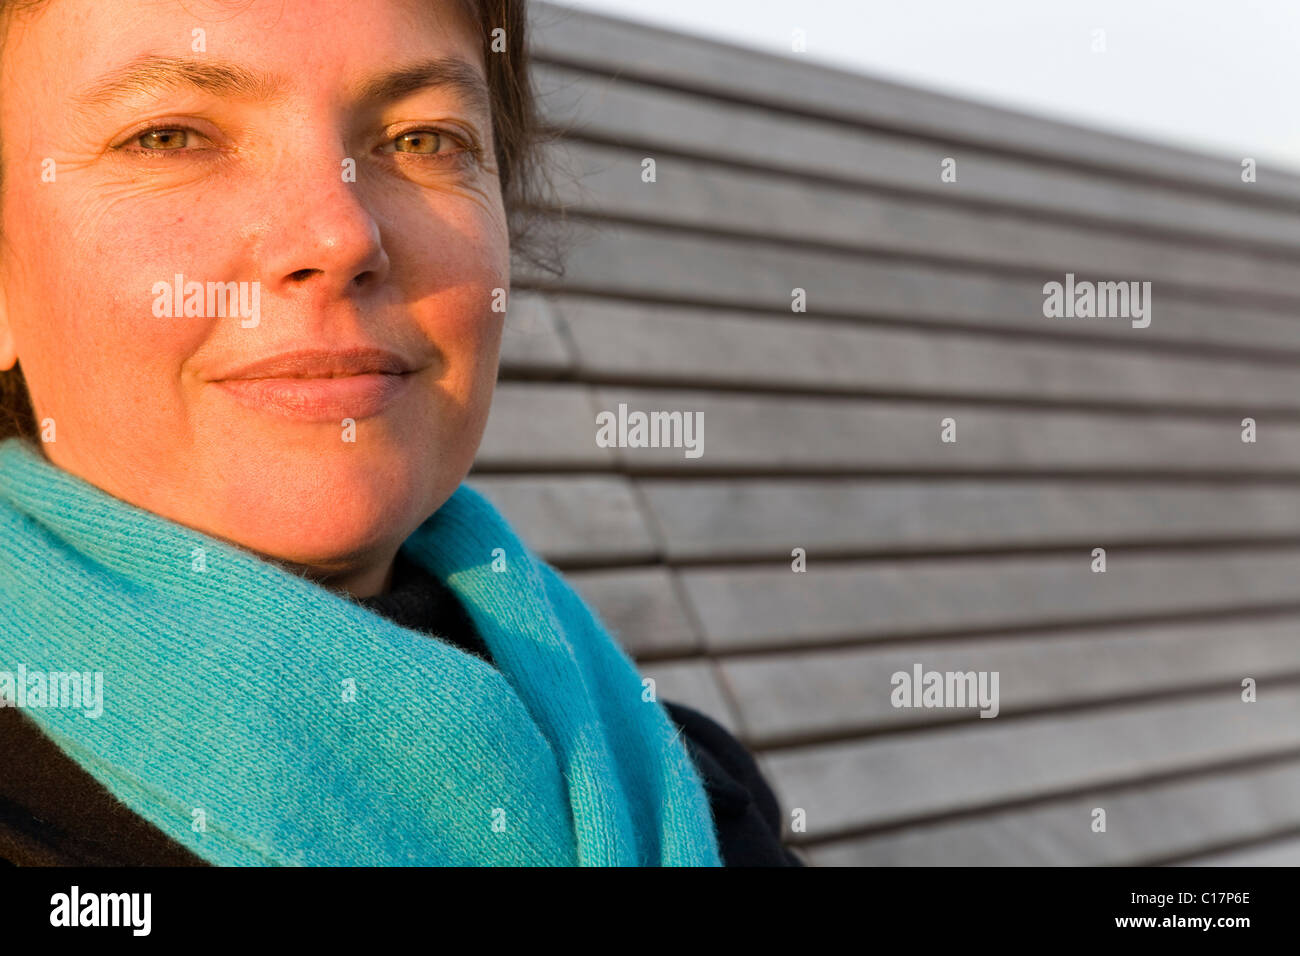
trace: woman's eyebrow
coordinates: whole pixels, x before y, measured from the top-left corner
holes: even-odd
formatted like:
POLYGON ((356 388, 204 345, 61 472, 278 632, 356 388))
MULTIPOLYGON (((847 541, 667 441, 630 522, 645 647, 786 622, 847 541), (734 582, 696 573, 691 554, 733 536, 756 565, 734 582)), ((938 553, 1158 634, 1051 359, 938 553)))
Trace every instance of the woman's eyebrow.
MULTIPOLYGON (((174 57, 146 54, 102 75, 73 98, 76 104, 86 110, 103 109, 131 97, 167 91, 192 90, 257 102, 271 101, 284 96, 289 86, 284 79, 269 73, 253 71, 232 62, 205 57, 174 57)), ((354 94, 356 99, 371 102, 385 102, 402 98, 425 89, 446 88, 457 94, 469 109, 479 113, 486 122, 490 117, 490 94, 481 72, 465 60, 454 56, 443 56, 420 61, 370 77, 361 83, 354 94)))
POLYGON ((233 63, 209 58, 164 56, 144 54, 102 75, 74 98, 75 103, 86 109, 105 108, 131 97, 165 91, 194 90, 254 101, 274 100, 284 92, 285 86, 271 74, 255 72, 233 63))
POLYGON ((444 56, 421 61, 378 75, 363 83, 357 94, 357 99, 374 102, 387 102, 400 99, 425 89, 436 88, 448 88, 459 97, 467 108, 480 114, 486 122, 491 116, 490 93, 482 73, 467 61, 455 56, 444 56))

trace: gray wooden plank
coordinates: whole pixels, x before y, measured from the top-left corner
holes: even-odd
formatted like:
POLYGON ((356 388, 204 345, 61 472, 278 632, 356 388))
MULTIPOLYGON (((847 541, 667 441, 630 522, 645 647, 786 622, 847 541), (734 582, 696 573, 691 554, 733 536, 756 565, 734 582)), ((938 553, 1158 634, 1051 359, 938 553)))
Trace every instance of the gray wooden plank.
POLYGON ((1063 280, 1063 275, 1035 280, 962 268, 877 259, 867 256, 708 237, 652 226, 612 226, 607 224, 574 241, 562 280, 521 270, 516 285, 744 309, 791 316, 792 289, 806 290, 808 314, 904 320, 915 323, 961 323, 982 329, 1033 333, 1076 340, 1096 337, 1139 346, 1200 344, 1300 353, 1300 326, 1294 311, 1253 306, 1240 300, 1221 303, 1203 295, 1194 300, 1153 286, 1154 311, 1149 325, 1140 329, 1125 319, 1045 318, 1043 283, 1063 280))
MULTIPOLYGON (((1292 762, 1214 775, 1149 784, 1137 789, 1113 791, 1100 790, 1035 806, 1005 809, 969 818, 927 824, 858 839, 849 839, 807 848, 810 864, 818 866, 1133 866, 1234 841, 1256 839, 1300 823, 1300 764, 1292 762), (1092 832, 1092 810, 1098 806, 1106 810, 1106 832, 1092 832)), ((1238 851, 1227 858, 1253 857, 1253 851, 1238 851)), ((1288 846, 1284 843, 1262 848, 1264 852, 1288 846)))
POLYGON ((597 413, 625 417, 634 412, 682 412, 682 422, 703 423, 702 431, 662 436, 660 447, 617 447, 620 464, 629 471, 715 469, 739 472, 830 472, 988 470, 1002 473, 1065 470, 1081 473, 1130 472, 1199 472, 1292 475, 1300 472, 1300 425, 1285 421, 1262 421, 1257 443, 1241 442, 1241 419, 1229 414, 1200 417, 1105 411, 1082 412, 979 405, 961 400, 900 402, 873 399, 800 397, 598 386, 592 390, 597 413), (956 423, 955 442, 941 442, 941 423, 950 418, 956 423))
POLYGON ((662 567, 637 568, 566 572, 565 577, 592 607, 613 635, 633 658, 691 654, 699 650, 700 644, 697 630, 683 607, 669 570, 662 567))
POLYGON ((1295 209, 1254 205, 1265 194, 1240 181, 1240 160, 1223 166, 1224 183, 1239 195, 1221 195, 1117 178, 952 142, 948 136, 936 141, 827 122, 709 98, 543 65, 536 70, 543 113, 570 138, 587 138, 646 151, 644 155, 681 154, 790 174, 940 196, 949 201, 970 201, 1100 222, 1140 225, 1165 231, 1259 243, 1294 251, 1299 225, 1295 209), (957 160, 957 182, 940 181, 941 162, 947 157, 957 160))
POLYGON ((1012 714, 1047 708, 1101 703, 1127 697, 1216 684, 1230 690, 1248 676, 1267 689, 1271 678, 1300 675, 1300 615, 1275 618, 1099 628, 1067 633, 1044 631, 1009 638, 985 637, 958 642, 911 641, 904 647, 868 647, 724 658, 718 664, 730 686, 753 745, 767 746, 820 736, 886 731, 925 723, 985 721, 978 709, 896 708, 891 704, 892 676, 900 672, 911 675, 918 664, 927 672, 998 672, 998 714, 1012 714))
POLYGON ((1300 548, 1153 553, 1110 548, 1106 573, 1092 573, 1089 549, 1070 555, 920 559, 902 563, 886 561, 817 562, 814 555, 803 574, 786 565, 679 570, 682 586, 701 624, 706 645, 715 652, 875 640, 1013 627, 1043 627, 1146 615, 1183 614, 1285 605, 1297 599, 1295 581, 1300 578, 1300 548))
POLYGON ((628 479, 615 476, 482 476, 475 476, 469 482, 499 508, 527 544, 552 563, 578 563, 613 559, 648 562, 656 559, 658 548, 639 508, 628 479))
POLYGON ((1249 867, 1266 866, 1295 867, 1300 866, 1300 836, 1260 845, 1202 856, 1179 864, 1183 866, 1206 866, 1249 867))
MULTIPOLYGON (((1016 149, 1073 164, 1085 163, 1146 178, 1157 176, 1213 188, 1239 182, 1239 159, 1214 157, 1058 121, 812 63, 790 56, 781 56, 545 3, 534 3, 530 23, 533 53, 537 61, 565 63, 601 74, 626 76, 696 90, 703 94, 750 101, 770 107, 831 117, 845 123, 893 128, 923 135, 1016 149)), ((1278 170, 1263 177, 1264 195, 1300 199, 1300 176, 1278 170)))
POLYGON ((553 301, 547 297, 524 291, 512 293, 504 325, 500 357, 500 369, 506 372, 537 372, 560 373, 573 368, 573 357, 568 344, 561 335, 553 301))
POLYGON ((711 717, 734 735, 739 735, 740 731, 710 663, 706 661, 677 662, 638 663, 638 669, 644 678, 654 679, 656 697, 660 702, 669 701, 686 705, 711 717))
POLYGON ((789 559, 792 547, 803 547, 813 560, 828 556, 991 548, 1062 547, 1098 541, 1177 544, 1191 540, 1236 540, 1300 535, 1300 488, 1293 483, 1230 484, 1221 482, 1137 483, 1120 480, 1022 481, 954 479, 860 480, 850 478, 802 480, 643 478, 638 483, 647 507, 662 535, 667 560, 789 559))
POLYGON ((1122 231, 1085 228, 952 203, 881 194, 675 156, 659 157, 653 184, 641 181, 644 151, 573 142, 565 147, 565 165, 576 177, 560 179, 559 199, 570 213, 633 219, 682 228, 720 229, 799 244, 837 245, 853 250, 938 257, 1021 271, 1037 269, 1047 273, 1086 272, 1115 279, 1294 296, 1300 262, 1160 238, 1133 236, 1122 231))
POLYGON ((588 388, 574 384, 502 382, 496 386, 483 438, 474 463, 474 476, 485 470, 505 467, 518 469, 556 467, 610 468, 613 463, 612 450, 596 446, 594 413, 588 388))
POLYGON ((992 808, 1005 801, 1111 786, 1160 774, 1203 769, 1224 761, 1270 756, 1294 750, 1300 743, 1300 689, 1280 690, 1248 705, 1230 688, 1222 694, 1058 716, 1001 721, 995 718, 959 728, 765 753, 759 759, 784 808, 805 809, 808 837, 830 837, 857 829, 905 822, 936 814, 992 808))
POLYGON ((575 344, 578 375, 605 378, 653 376, 667 384, 700 382, 905 395, 944 395, 1221 409, 1229 408, 1300 410, 1300 368, 1269 362, 1124 351, 1077 342, 1011 341, 975 333, 885 328, 793 315, 788 318, 752 313, 567 296, 556 299, 556 310, 575 344))

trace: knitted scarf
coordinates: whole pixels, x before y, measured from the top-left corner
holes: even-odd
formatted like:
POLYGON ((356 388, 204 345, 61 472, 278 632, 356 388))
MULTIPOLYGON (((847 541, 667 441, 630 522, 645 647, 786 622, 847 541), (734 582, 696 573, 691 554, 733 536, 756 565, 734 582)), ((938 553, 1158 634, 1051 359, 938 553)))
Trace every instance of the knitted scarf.
POLYGON ((25 675, 26 712, 55 743, 131 809, 201 857, 217 865, 720 865, 713 820, 700 777, 662 706, 645 690, 633 663, 561 575, 527 549, 490 502, 464 484, 402 544, 405 553, 455 592, 493 654, 497 668, 436 638, 394 624, 355 602, 242 549, 123 502, 49 462, 32 443, 13 438, 0 443, 0 671, 25 675), (103 710, 55 705, 61 675, 102 673, 103 710))

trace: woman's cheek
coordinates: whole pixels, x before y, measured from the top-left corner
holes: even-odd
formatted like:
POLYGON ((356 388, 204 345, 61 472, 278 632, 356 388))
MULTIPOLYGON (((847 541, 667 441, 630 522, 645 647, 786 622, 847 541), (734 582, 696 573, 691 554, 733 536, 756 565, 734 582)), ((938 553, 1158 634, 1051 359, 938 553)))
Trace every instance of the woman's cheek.
POLYGON ((503 222, 498 220, 491 207, 471 204, 472 213, 452 230, 453 234, 434 241, 429 248, 441 249, 443 254, 434 269, 441 274, 430 339, 442 348, 459 350, 458 364, 476 379, 489 374, 494 380, 505 316, 509 303, 510 264, 508 244, 503 222))
POLYGON ((492 290, 478 289, 457 298, 462 300, 448 308, 432 337, 435 343, 439 343, 448 359, 449 369, 455 369, 447 385, 469 405, 490 402, 496 377, 504 314, 492 310, 492 290))

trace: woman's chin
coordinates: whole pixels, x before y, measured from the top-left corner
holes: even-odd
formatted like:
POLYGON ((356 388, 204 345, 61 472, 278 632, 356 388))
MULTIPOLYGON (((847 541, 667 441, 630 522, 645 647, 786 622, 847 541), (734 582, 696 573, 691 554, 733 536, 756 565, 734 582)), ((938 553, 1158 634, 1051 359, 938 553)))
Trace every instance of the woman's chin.
POLYGON ((441 503, 432 501, 434 489, 398 471, 386 469, 362 474, 316 473, 308 483, 250 481, 251 495, 229 501, 221 514, 212 516, 212 526, 204 530, 262 556, 312 572, 312 576, 345 572, 388 556, 441 503))

